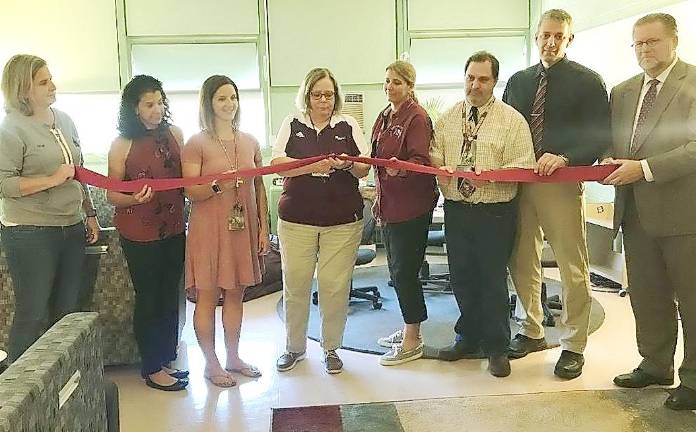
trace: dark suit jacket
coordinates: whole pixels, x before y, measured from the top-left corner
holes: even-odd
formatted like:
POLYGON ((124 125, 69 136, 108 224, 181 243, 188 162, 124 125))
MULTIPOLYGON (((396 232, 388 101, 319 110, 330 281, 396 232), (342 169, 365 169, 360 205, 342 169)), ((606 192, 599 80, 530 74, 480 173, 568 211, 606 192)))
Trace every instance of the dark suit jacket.
POLYGON ((654 176, 654 183, 641 180, 632 185, 616 187, 614 226, 619 227, 623 219, 627 194, 633 192, 639 218, 643 227, 650 235, 658 237, 691 234, 696 234, 696 67, 679 60, 666 79, 646 120, 645 129, 636 145, 636 150, 631 154, 630 147, 633 125, 643 83, 644 74, 638 75, 612 88, 610 99, 613 143, 613 154, 614 158, 646 159, 654 176))

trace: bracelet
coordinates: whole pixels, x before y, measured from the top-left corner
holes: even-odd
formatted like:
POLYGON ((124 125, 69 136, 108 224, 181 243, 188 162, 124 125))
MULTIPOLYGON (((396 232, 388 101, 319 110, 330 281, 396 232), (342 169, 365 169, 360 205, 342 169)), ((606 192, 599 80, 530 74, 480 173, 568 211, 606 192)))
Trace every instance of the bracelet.
POLYGON ((85 213, 85 216, 88 218, 97 217, 97 212, 95 208, 90 208, 92 209, 88 209, 85 213))
POLYGON ((343 169, 341 170, 348 171, 352 169, 354 165, 354 162, 352 161, 350 161, 350 165, 346 167, 342 168, 343 169))

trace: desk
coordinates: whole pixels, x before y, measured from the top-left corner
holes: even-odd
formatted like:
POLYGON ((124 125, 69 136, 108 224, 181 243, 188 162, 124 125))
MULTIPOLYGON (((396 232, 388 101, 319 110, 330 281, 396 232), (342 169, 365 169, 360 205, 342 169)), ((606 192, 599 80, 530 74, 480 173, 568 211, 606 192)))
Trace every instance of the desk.
POLYGON ((587 241, 590 264, 590 271, 620 284, 623 289, 628 286, 626 268, 622 242, 622 233, 620 229, 614 239, 613 220, 613 203, 586 203, 585 207, 586 217, 587 241))

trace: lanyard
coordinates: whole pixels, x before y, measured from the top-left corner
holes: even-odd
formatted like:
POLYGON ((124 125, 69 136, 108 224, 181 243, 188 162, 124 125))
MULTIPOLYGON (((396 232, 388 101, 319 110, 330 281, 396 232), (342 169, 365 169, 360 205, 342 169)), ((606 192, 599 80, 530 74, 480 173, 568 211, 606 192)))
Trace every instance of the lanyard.
POLYGON ((472 144, 476 141, 478 132, 485 120, 487 118, 489 103, 480 108, 485 108, 486 110, 480 113, 478 122, 471 131, 470 123, 466 115, 466 104, 462 103, 462 140, 463 138, 462 147, 460 153, 460 159, 468 152, 472 151, 472 144))
POLYGON ((65 164, 74 164, 74 160, 72 152, 61 130, 54 124, 49 129, 54 139, 58 145, 62 153, 65 164))

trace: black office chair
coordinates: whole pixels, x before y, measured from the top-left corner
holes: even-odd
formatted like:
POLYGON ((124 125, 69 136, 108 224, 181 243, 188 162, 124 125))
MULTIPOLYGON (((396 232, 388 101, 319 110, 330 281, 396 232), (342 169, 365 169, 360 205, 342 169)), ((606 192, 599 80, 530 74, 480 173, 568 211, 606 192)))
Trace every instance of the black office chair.
MULTIPOLYGON (((372 211, 372 200, 365 198, 363 200, 364 205, 363 214, 363 228, 361 241, 360 245, 369 245, 374 244, 374 235, 376 224, 372 211)), ((349 298, 354 298, 372 301, 372 309, 382 309, 381 295, 377 286, 371 286, 354 288, 353 283, 353 279, 351 279, 351 285, 349 294, 349 298)), ((377 255, 375 250, 371 248, 359 248, 354 266, 364 265, 373 262, 377 255)), ((318 305, 318 292, 314 291, 312 295, 312 301, 314 305, 318 305)))
MULTIPOLYGON (((427 292, 451 292, 450 279, 450 273, 438 274, 431 274, 430 267, 426 257, 421 266, 420 273, 420 279, 423 286, 423 290, 427 292)), ((441 228, 433 230, 429 230, 428 235, 427 246, 443 247, 445 244, 445 237, 444 228, 441 228)))

